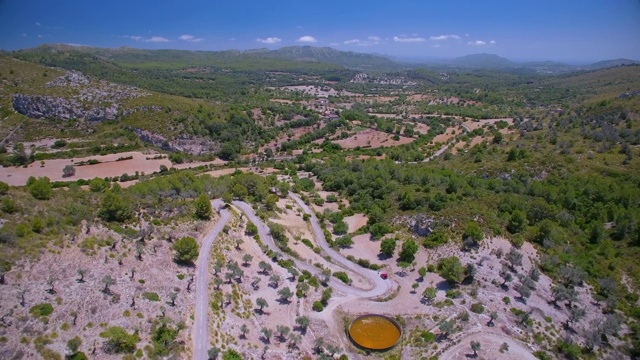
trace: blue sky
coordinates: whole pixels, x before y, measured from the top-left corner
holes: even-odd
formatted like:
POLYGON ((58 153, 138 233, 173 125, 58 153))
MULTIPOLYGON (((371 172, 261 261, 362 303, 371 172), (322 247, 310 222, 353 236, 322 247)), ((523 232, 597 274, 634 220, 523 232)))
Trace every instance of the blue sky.
POLYGON ((124 46, 155 49, 221 50, 232 49, 275 48, 294 45, 328 46, 341 50, 377 53, 403 58, 448 58, 476 53, 493 53, 516 60, 553 60, 573 62, 585 62, 624 57, 640 60, 640 0, 493 0, 408 1, 374 0, 277 1, 215 0, 206 1, 90 0, 0 0, 0 48, 10 50, 32 47, 44 43, 64 43, 108 47, 124 46))

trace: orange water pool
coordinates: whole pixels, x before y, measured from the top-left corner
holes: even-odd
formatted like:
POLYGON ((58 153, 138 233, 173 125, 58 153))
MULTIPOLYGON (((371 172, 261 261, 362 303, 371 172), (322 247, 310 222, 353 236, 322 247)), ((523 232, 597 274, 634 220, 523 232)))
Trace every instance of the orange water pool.
POLYGON ((349 335, 355 343, 365 348, 375 350, 384 350, 392 347, 397 343, 400 338, 401 334, 400 328, 396 322, 385 316, 379 315, 364 315, 354 320, 349 328, 349 335))

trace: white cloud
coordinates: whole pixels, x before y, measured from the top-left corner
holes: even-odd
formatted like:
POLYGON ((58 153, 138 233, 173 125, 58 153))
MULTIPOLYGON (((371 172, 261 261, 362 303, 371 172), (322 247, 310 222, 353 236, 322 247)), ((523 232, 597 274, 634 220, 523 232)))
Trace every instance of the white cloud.
POLYGON ((425 40, 424 38, 420 37, 407 37, 403 35, 399 36, 396 36, 392 39, 396 42, 408 43, 409 42, 424 42, 425 40))
POLYGON ((317 39, 315 37, 306 35, 301 37, 297 40, 298 42, 311 43, 316 43, 317 41, 317 39))
POLYGON ((469 45, 478 46, 483 46, 487 44, 485 41, 479 40, 474 41, 468 42, 469 45))
POLYGON ((169 40, 163 37, 159 36, 154 36, 150 38, 143 40, 146 42, 151 42, 158 43, 169 42, 169 40))
POLYGON ((27 37, 27 34, 26 33, 22 33, 22 37, 27 37))
POLYGON ((182 35, 178 38, 181 40, 182 40, 190 42, 199 42, 205 40, 202 38, 196 38, 195 36, 191 35, 182 35))
POLYGON ((123 37, 131 39, 135 41, 144 42, 162 43, 167 42, 171 42, 168 39, 160 36, 153 36, 149 38, 147 38, 140 36, 134 36, 127 35, 123 36, 123 37))
POLYGON ((41 23, 37 22, 34 24, 37 26, 42 26, 41 23))
POLYGON ((442 46, 439 44, 436 44, 431 46, 434 48, 439 48, 442 46))
POLYGON ((490 44, 494 45, 492 44, 496 44, 496 41, 495 40, 491 40, 490 43, 490 44))
POLYGON ((375 36, 371 36, 367 37, 367 40, 353 39, 344 41, 343 43, 347 45, 369 46, 377 45, 381 39, 379 37, 375 36))
POLYGON ((40 34, 36 37, 40 38, 40 39, 44 37, 44 36, 40 34))
POLYGON ((266 44, 274 44, 278 43, 282 41, 280 38, 276 37, 269 37, 265 39, 258 38, 256 41, 266 44))
POLYGON ((454 34, 450 34, 448 35, 430 36, 430 40, 439 41, 443 40, 454 39, 459 40, 460 38, 460 36, 454 34))
POLYGON ((336 42, 332 42, 331 41, 330 46, 336 46, 340 45, 340 44, 336 42))

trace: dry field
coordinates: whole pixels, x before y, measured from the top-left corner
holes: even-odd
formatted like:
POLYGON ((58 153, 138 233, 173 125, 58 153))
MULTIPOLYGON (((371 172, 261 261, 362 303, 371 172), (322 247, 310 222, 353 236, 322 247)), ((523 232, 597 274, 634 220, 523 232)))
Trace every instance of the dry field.
POLYGON ((384 146, 387 147, 391 147, 410 143, 416 140, 415 139, 401 136, 399 140, 393 140, 393 135, 372 129, 368 129, 363 131, 362 131, 355 134, 346 139, 332 141, 337 144, 338 144, 347 149, 352 149, 358 147, 365 147, 376 148, 384 146))
POLYGON ((161 165, 172 167, 171 162, 166 158, 154 160, 145 160, 157 154, 144 154, 140 152, 124 152, 126 153, 112 154, 101 156, 93 156, 81 158, 45 160, 43 167, 40 162, 35 162, 29 165, 25 168, 21 167, 0 168, 0 180, 14 186, 20 186, 25 185, 29 177, 40 177, 47 176, 53 181, 74 181, 80 179, 89 179, 119 176, 125 173, 133 175, 137 172, 149 174, 160 170, 161 165), (100 163, 93 165, 75 166, 76 172, 74 176, 63 178, 63 170, 64 166, 71 165, 83 161, 87 161, 93 159, 100 161, 100 163), (133 159, 121 161, 115 161, 119 158, 129 157, 130 155, 133 159))

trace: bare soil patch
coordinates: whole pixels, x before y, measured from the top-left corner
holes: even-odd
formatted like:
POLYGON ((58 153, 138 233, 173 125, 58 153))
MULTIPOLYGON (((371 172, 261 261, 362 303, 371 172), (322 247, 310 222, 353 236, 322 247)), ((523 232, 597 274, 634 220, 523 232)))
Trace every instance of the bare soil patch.
POLYGON ((399 140, 393 140, 393 135, 371 129, 365 130, 355 134, 346 139, 333 141, 334 143, 338 144, 347 149, 352 149, 358 147, 364 147, 377 148, 382 146, 391 147, 410 143, 416 140, 412 138, 401 136, 400 135, 399 140))
POLYGON ((126 173, 133 176, 137 172, 149 174, 160 170, 161 164, 169 168, 172 166, 170 161, 166 158, 154 160, 146 160, 157 154, 146 154, 139 152, 124 152, 126 153, 112 154, 101 156, 93 156, 81 158, 46 160, 44 162, 44 167, 42 167, 40 162, 35 162, 29 165, 25 168, 21 167, 0 168, 0 180, 14 186, 20 186, 25 185, 29 177, 41 177, 45 176, 49 177, 51 181, 75 181, 79 179, 89 179, 119 176, 126 173), (63 168, 68 165, 73 165, 78 162, 91 160, 92 159, 100 161, 100 163, 93 165, 75 166, 76 172, 74 176, 63 178, 63 168), (120 161, 115 161, 119 158, 125 158, 131 156, 132 159, 120 161))

